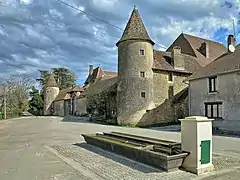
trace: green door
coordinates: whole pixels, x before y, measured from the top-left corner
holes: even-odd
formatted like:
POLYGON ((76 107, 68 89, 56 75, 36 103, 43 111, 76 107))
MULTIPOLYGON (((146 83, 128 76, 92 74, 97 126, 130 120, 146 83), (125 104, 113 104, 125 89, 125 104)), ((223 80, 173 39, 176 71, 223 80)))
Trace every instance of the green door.
POLYGON ((206 141, 201 141, 201 164, 205 164, 210 163, 210 152, 211 140, 204 140, 206 141))

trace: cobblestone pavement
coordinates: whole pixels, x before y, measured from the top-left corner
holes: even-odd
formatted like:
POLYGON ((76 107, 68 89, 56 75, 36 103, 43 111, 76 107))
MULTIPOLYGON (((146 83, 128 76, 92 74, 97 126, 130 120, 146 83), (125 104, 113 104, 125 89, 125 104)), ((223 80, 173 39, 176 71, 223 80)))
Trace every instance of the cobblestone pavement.
POLYGON ((216 171, 206 175, 199 176, 180 170, 173 172, 167 173, 146 165, 133 161, 121 156, 105 151, 93 146, 86 144, 81 134, 86 133, 91 133, 111 131, 118 131, 131 133, 176 141, 180 141, 180 134, 177 132, 165 132, 158 129, 153 130, 136 128, 126 128, 101 125, 89 123, 84 120, 71 122, 71 120, 65 122, 60 118, 47 117, 43 118, 29 117, 31 118, 22 118, 18 120, 0 121, 0 180, 47 180, 51 179, 56 180, 67 180, 104 179, 108 180, 115 179, 145 179, 175 180, 203 179, 207 180, 214 179, 218 180, 233 179, 239 180, 240 174, 240 138, 220 137, 217 136, 213 137, 213 161, 216 171))

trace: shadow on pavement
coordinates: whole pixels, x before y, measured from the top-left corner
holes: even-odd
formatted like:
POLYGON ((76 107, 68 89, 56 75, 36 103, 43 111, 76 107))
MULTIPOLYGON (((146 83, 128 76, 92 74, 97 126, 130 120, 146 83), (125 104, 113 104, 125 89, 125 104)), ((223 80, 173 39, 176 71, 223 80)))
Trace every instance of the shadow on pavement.
POLYGON ((181 126, 179 125, 171 125, 169 126, 163 126, 155 127, 151 127, 148 129, 159 131, 174 132, 180 132, 181 130, 181 126))
MULTIPOLYGON (((148 129, 159 131, 174 132, 181 132, 181 126, 179 125, 172 125, 170 126, 166 126, 156 127, 152 127, 148 129)), ((213 136, 220 136, 227 137, 240 138, 240 133, 236 132, 225 131, 219 130, 215 130, 213 127, 212 133, 213 131, 213 136)))
POLYGON ((94 123, 90 121, 88 117, 83 117, 69 116, 65 116, 62 120, 62 122, 68 122, 83 123, 94 123))
POLYGON ((103 150, 100 148, 90 145, 86 143, 75 143, 77 144, 72 144, 74 145, 87 150, 95 153, 104 157, 112 160, 116 162, 124 165, 141 172, 146 173, 163 173, 164 171, 155 168, 147 165, 142 164, 142 163, 131 160, 123 156, 118 155, 107 151, 103 150))
POLYGON ((66 116, 60 121, 65 122, 80 123, 88 123, 101 125, 112 126, 119 126, 117 125, 112 123, 108 123, 103 121, 94 121, 89 119, 89 117, 82 117, 70 116, 66 116))
POLYGON ((240 138, 240 133, 235 132, 223 131, 217 130, 213 130, 213 136, 217 136, 228 137, 236 138, 240 138))

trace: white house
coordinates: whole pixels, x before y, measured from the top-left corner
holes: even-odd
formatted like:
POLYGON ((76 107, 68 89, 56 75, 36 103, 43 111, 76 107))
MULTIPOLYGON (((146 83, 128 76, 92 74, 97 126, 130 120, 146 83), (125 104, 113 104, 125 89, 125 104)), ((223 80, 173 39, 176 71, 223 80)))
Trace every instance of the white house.
POLYGON ((189 78, 189 114, 192 116, 198 115, 202 116, 206 116, 210 118, 214 118, 213 126, 223 130, 238 132, 240 132, 240 46, 234 47, 235 39, 233 35, 228 35, 228 43, 229 51, 225 54, 221 56, 194 74, 189 78))

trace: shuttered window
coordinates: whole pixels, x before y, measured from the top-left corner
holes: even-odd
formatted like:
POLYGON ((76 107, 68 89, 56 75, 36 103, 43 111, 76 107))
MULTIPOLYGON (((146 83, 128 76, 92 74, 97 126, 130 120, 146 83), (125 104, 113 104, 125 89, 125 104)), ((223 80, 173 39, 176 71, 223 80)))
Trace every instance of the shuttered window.
POLYGON ((211 118, 222 118, 223 113, 222 110, 222 102, 213 102, 209 103, 205 103, 205 116, 211 118))

